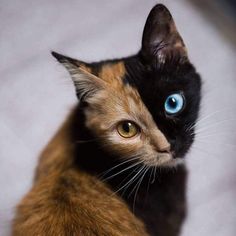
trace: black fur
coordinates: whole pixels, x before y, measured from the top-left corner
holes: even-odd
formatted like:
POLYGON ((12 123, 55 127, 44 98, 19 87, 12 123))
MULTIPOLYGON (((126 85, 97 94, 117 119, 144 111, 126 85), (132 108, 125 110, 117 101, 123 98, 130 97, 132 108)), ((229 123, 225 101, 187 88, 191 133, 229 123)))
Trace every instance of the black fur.
POLYGON ((195 135, 188 129, 195 121, 198 116, 201 94, 201 81, 192 64, 187 61, 183 64, 179 62, 179 58, 174 58, 170 59, 160 68, 146 66, 142 63, 142 59, 140 55, 130 58, 125 61, 127 72, 125 80, 137 88, 143 101, 149 110, 158 126, 165 135, 171 144, 171 148, 175 157, 182 157, 185 155, 193 141, 195 135), (184 94, 186 102, 184 110, 179 115, 172 117, 167 116, 164 110, 164 103, 168 95, 175 93, 176 92, 180 92, 184 94))
MULTIPOLYGON (((189 126, 195 122, 198 114, 200 99, 200 92, 201 84, 199 76, 195 71, 194 67, 188 62, 178 66, 177 62, 171 61, 160 69, 150 68, 145 68, 139 54, 138 55, 124 59, 127 71, 124 80, 133 86, 137 87, 143 101, 151 113, 158 126, 166 136, 171 144, 171 148, 174 152, 176 157, 183 157, 189 149, 194 137, 190 132, 186 131, 189 126), (186 98, 186 105, 184 111, 179 116, 172 118, 166 117, 163 107, 164 102, 167 96, 176 91, 182 91, 186 98)), ((149 184, 151 172, 149 171, 142 183, 136 197, 135 196, 135 190, 129 197, 129 194, 137 182, 131 184, 126 192, 122 196, 127 202, 136 215, 144 221, 150 235, 167 236, 178 236, 184 219, 186 214, 186 201, 185 197, 186 179, 186 170, 184 166, 180 166, 173 170, 157 170, 157 178, 154 183, 150 185, 149 190, 146 189, 149 184)), ((112 156, 105 151, 97 141, 86 143, 78 146, 78 153, 76 161, 78 167, 98 176, 105 171, 119 163, 119 158, 112 156)), ((108 182, 115 191, 120 188, 129 174, 132 178, 136 172, 133 169, 115 177, 108 182)), ((78 128, 80 135, 79 139, 92 140, 95 138, 84 126, 83 120, 78 128)), ((129 166, 123 165, 110 172, 108 176, 110 176, 129 166)), ((77 116, 82 118, 82 114, 77 116)), ((84 109, 80 109, 81 113, 84 109)), ((118 192, 123 194, 123 191, 118 192)))
MULTIPOLYGON (((137 183, 137 180, 126 189, 124 188, 117 192, 127 203, 134 214, 144 222, 148 231, 151 236, 176 236, 180 233, 181 227, 186 215, 186 198, 185 194, 186 190, 186 177, 187 173, 184 166, 179 166, 175 169, 157 169, 155 181, 152 184, 153 176, 150 169, 146 174, 146 176, 143 180, 138 191, 132 191, 137 183)), ((78 168, 102 179, 113 175, 126 168, 132 164, 130 163, 116 168, 104 176, 102 174, 106 171, 122 162, 118 157, 107 152, 91 133, 84 125, 84 118, 83 109, 79 105, 77 112, 76 118, 74 122, 72 135, 74 140, 89 141, 84 143, 78 143, 76 150, 73 168, 78 168)), ((131 169, 106 181, 115 192, 120 188, 138 172, 132 167, 131 169)), ((82 106, 86 106, 86 104, 82 104, 82 106)))
MULTIPOLYGON (((171 16, 168 10, 162 5, 158 5, 153 8, 148 18, 143 35, 142 48, 137 55, 117 60, 104 61, 90 64, 93 73, 97 75, 100 69, 103 64, 116 62, 120 60, 124 62, 127 73, 123 79, 125 84, 129 84, 137 88, 142 100, 152 115, 157 125, 167 138, 171 145, 171 150, 175 157, 179 157, 183 158, 189 149, 194 139, 193 130, 189 131, 189 127, 194 124, 198 116, 201 96, 201 80, 194 67, 188 60, 182 39, 176 30, 171 16), (167 115, 164 110, 164 103, 169 94, 180 92, 184 94, 186 102, 184 110, 178 115, 171 117, 167 115)), ((147 173, 136 196, 135 190, 129 197, 129 194, 137 182, 131 184, 128 190, 121 196, 128 204, 136 216, 143 220, 150 235, 157 236, 178 236, 184 219, 186 214, 186 199, 185 195, 186 185, 186 170, 184 166, 179 166, 175 169, 158 169, 157 177, 154 182, 150 185, 150 179, 151 171, 147 173)), ((84 120, 83 107, 87 106, 86 102, 81 102, 77 109, 79 120, 75 120, 73 128, 73 135, 75 140, 89 141, 77 145, 77 152, 75 156, 75 167, 82 169, 94 175, 98 175, 119 163, 119 157, 106 152, 88 129, 84 125, 84 120)), ((107 182, 116 191, 124 183, 124 179, 130 178, 135 175, 136 171, 132 169, 122 174, 118 175, 107 182)), ((129 166, 123 165, 108 173, 110 176, 129 166)), ((61 62, 66 59, 70 61, 70 58, 54 53, 53 55, 61 62)), ((70 62, 77 65, 74 59, 70 62)))

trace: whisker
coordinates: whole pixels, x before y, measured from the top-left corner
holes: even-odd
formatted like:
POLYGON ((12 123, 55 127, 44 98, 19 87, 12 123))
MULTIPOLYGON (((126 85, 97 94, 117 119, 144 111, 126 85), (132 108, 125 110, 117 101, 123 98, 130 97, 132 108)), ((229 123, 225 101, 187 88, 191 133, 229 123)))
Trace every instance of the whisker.
POLYGON ((153 178, 151 182, 152 185, 155 181, 156 177, 157 166, 155 166, 154 169, 154 173, 153 178))
POLYGON ((137 174, 138 176, 140 172, 145 168, 146 168, 146 166, 142 166, 138 172, 138 173, 134 175, 131 179, 132 180, 128 180, 130 181, 128 182, 120 188, 113 193, 112 195, 116 194, 117 193, 129 184, 130 182, 131 181, 136 178, 137 174))
POLYGON ((214 115, 218 113, 224 112, 225 110, 229 110, 229 108, 225 108, 225 109, 218 110, 213 112, 214 113, 211 113, 197 120, 190 129, 190 130, 199 124, 200 124, 204 121, 210 118, 214 115))
POLYGON ((196 122, 192 123, 189 127, 186 128, 186 132, 190 132, 189 131, 194 129, 194 128, 200 124, 204 124, 203 120, 204 121, 206 121, 205 124, 206 126, 207 124, 206 122, 212 121, 209 119, 213 117, 211 116, 218 114, 218 113, 222 113, 228 110, 230 110, 231 112, 232 108, 228 108, 228 107, 223 109, 215 111, 214 112, 202 117, 198 118, 196 122))
POLYGON ((226 131, 224 132, 216 132, 210 133, 206 135, 201 135, 201 133, 197 133, 196 136, 196 138, 200 138, 198 137, 203 138, 208 137, 215 136, 219 137, 220 134, 220 137, 226 137, 222 135, 225 135, 223 134, 227 135, 231 135, 232 134, 232 130, 227 132, 226 131))
POLYGON ((150 184, 152 184, 152 183, 151 179, 155 168, 154 166, 150 166, 149 169, 150 170, 151 168, 151 171, 149 175, 147 189, 146 188, 145 200, 143 201, 147 202, 147 198, 149 190, 150 184))
POLYGON ((106 178, 102 180, 104 181, 104 182, 122 173, 128 170, 128 169, 132 169, 131 168, 136 166, 142 163, 144 161, 139 161, 141 162, 134 163, 133 165, 129 166, 126 168, 106 178))
MULTIPOLYGON (((141 170, 140 172, 136 177, 136 178, 131 181, 130 182, 125 188, 125 189, 122 193, 122 195, 126 192, 131 185, 137 180, 138 180, 139 176, 143 173, 142 172, 141 170)), ((130 194, 129 192, 128 198, 131 196, 132 192, 130 194)))
POLYGON ((114 166, 98 175, 99 178, 102 178, 103 177, 113 170, 129 162, 131 162, 139 159, 139 156, 134 156, 136 157, 130 158, 129 159, 114 166))
POLYGON ((218 125, 222 125, 220 124, 231 121, 236 121, 236 119, 224 119, 226 120, 221 120, 221 121, 211 124, 206 127, 201 128, 196 130, 195 134, 196 133, 198 133, 203 131, 204 133, 205 131, 206 130, 207 130, 212 127, 214 127, 218 125))
POLYGON ((134 200, 133 205, 133 213, 135 209, 135 204, 137 196, 138 191, 140 187, 145 175, 149 169, 149 167, 146 167, 146 169, 143 174, 141 178, 140 179, 139 183, 135 192, 134 200))
POLYGON ((152 176, 154 171, 154 166, 150 166, 149 169, 151 169, 151 171, 149 177, 147 189, 146 196, 149 190, 150 185, 152 176))
POLYGON ((213 144, 217 145, 215 144, 220 145, 226 145, 236 148, 236 145, 231 143, 222 143, 224 142, 221 143, 217 142, 213 142, 206 140, 200 140, 198 139, 197 141, 207 144, 213 144))
MULTIPOLYGON (((139 176, 141 176, 143 171, 146 169, 144 168, 141 169, 143 170, 139 171, 139 173, 128 185, 128 187, 132 184, 137 180, 138 180, 139 176)), ((129 193, 128 198, 130 197, 132 193, 135 188, 135 186, 132 191, 129 193)), ((142 166, 144 167, 146 166, 142 166)))
MULTIPOLYGON (((118 187, 122 185, 130 176, 140 168, 140 166, 137 166, 124 180, 120 183, 118 187)), ((131 183, 130 181, 130 184, 126 186, 124 190, 122 192, 121 196, 123 196, 129 187, 135 180, 134 179, 131 183)))
MULTIPOLYGON (((203 152, 201 153, 207 154, 211 156, 215 156, 214 157, 216 156, 221 158, 222 156, 223 155, 215 152, 209 152, 209 151, 202 148, 198 146, 194 145, 193 147, 192 145, 192 149, 198 151, 203 152)), ((196 154, 195 156, 197 156, 196 154)))
MULTIPOLYGON (((136 179, 132 181, 129 185, 129 186, 137 180, 138 180, 139 177, 139 175, 140 177, 145 169, 144 167, 141 172, 140 170, 140 174, 136 177, 136 179)), ((135 188, 138 183, 138 181, 137 182, 130 193, 129 192, 128 199, 130 197, 135 189, 135 188)))
MULTIPOLYGON (((135 190, 140 181, 141 177, 140 179, 137 178, 138 181, 137 182, 130 193, 129 192, 128 199, 130 197, 135 190)), ((142 176, 142 175, 147 168, 147 166, 145 169, 144 167, 140 173, 140 176, 142 176)))

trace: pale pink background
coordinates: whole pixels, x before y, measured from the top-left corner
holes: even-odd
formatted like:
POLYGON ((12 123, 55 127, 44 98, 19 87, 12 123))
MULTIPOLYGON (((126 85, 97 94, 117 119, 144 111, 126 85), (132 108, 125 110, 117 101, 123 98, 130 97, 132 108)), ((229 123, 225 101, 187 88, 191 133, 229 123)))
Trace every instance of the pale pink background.
MULTIPOLYGON (((90 61, 125 56, 134 53, 139 49, 142 30, 145 20, 151 8, 157 2, 152 0, 122 0, 116 1, 104 0, 94 1, 90 0, 52 1, 47 0, 35 1, 1 0, 0 9, 0 138, 0 236, 9 236, 10 224, 14 211, 14 206, 30 188, 38 155, 61 123, 76 101, 73 86, 66 71, 51 57, 50 50, 55 50, 77 58, 90 61)), ((189 214, 182 232, 182 236, 236 236, 236 166, 235 143, 236 77, 236 50, 218 30, 196 9, 187 1, 182 0, 176 1, 167 0, 161 2, 165 3, 172 12, 178 27, 187 45, 191 59, 196 65, 204 80, 204 96, 201 117, 209 116, 199 124, 198 129, 200 133, 191 153, 187 156, 190 173, 188 187, 189 214)))

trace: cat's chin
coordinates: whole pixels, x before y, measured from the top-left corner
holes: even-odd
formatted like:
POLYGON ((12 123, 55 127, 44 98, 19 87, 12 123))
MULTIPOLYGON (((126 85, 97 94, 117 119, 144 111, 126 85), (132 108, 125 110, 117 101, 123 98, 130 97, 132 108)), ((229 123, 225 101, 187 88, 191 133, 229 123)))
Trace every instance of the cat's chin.
POLYGON ((181 165, 185 163, 185 160, 182 158, 174 158, 176 159, 172 159, 160 165, 161 164, 157 165, 161 167, 171 168, 175 167, 179 165, 181 165))
POLYGON ((153 166, 164 168, 162 167, 171 168, 176 167, 176 166, 184 164, 185 162, 183 158, 173 158, 173 156, 171 155, 165 155, 164 157, 164 155, 161 157, 156 159, 151 161, 151 160, 145 163, 146 165, 154 167, 153 166))

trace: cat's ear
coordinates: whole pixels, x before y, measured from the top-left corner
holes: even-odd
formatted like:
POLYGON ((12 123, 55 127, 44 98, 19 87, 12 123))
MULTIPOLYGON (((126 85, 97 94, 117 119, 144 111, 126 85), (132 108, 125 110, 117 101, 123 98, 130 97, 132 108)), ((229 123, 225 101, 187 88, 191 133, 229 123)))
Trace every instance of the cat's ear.
POLYGON ((54 51, 52 51, 51 54, 61 63, 69 70, 73 67, 74 68, 80 68, 90 73, 92 72, 92 68, 89 63, 86 63, 82 61, 66 56, 58 53, 54 51))
POLYGON ((150 12, 145 25, 143 34, 141 54, 145 61, 150 64, 154 64, 157 66, 165 63, 168 58, 179 57, 184 62, 187 58, 187 52, 183 40, 178 32, 173 19, 169 11, 165 6, 161 4, 157 4, 150 12))
POLYGON ((55 52, 51 52, 54 57, 61 63, 63 64, 70 74, 73 81, 76 89, 76 93, 78 98, 83 100, 94 95, 97 92, 102 89, 105 89, 107 85, 106 82, 105 82, 98 77, 92 74, 88 63, 85 63, 81 61, 65 56, 55 52))

